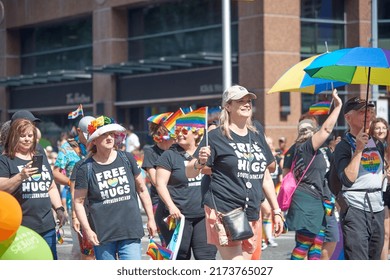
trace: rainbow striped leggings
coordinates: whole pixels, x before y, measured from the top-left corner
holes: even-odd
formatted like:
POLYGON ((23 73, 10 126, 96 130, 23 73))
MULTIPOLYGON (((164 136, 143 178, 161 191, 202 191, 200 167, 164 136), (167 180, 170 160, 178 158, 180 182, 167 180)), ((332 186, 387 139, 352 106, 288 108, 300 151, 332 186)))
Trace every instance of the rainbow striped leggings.
POLYGON ((291 256, 291 260, 304 260, 307 255, 308 260, 319 260, 321 256, 321 252, 323 243, 324 242, 325 234, 324 230, 321 230, 318 234, 314 234, 310 231, 303 229, 305 230, 300 230, 296 231, 296 245, 292 252, 291 256))

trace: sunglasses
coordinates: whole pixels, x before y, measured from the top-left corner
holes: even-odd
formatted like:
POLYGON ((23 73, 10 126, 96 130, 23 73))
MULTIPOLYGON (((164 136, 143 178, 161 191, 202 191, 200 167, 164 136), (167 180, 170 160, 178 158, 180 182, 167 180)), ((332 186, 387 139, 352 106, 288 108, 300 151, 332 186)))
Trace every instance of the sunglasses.
POLYGON ((180 127, 175 129, 175 134, 177 135, 181 134, 184 135, 188 135, 189 130, 188 129, 183 127, 180 127))
POLYGON ((162 142, 163 140, 167 140, 166 141, 170 139, 171 137, 168 135, 154 135, 153 138, 154 141, 158 143, 162 142))

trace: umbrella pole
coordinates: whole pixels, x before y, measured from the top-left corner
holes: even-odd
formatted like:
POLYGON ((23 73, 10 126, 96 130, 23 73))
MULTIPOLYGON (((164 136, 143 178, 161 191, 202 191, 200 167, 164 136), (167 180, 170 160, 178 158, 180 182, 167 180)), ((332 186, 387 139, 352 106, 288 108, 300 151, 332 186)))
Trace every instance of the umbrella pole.
MULTIPOLYGON (((334 101, 333 96, 332 98, 329 109, 328 114, 329 115, 331 111, 332 106, 334 101)), ((331 82, 331 88, 333 94, 334 87, 333 82, 331 82)))
POLYGON ((368 77, 367 84, 366 97, 365 102, 366 102, 365 106, 365 110, 364 127, 364 132, 366 132, 366 122, 368 107, 368 98, 369 94, 370 80, 371 67, 369 67, 368 70, 368 77))

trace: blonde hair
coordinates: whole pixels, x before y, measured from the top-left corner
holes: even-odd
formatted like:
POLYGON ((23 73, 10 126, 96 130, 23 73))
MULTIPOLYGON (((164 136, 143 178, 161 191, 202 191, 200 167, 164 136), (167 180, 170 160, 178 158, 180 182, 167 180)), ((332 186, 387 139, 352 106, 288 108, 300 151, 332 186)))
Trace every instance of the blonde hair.
MULTIPOLYGON (((221 111, 219 119, 220 123, 220 128, 222 132, 222 134, 228 138, 228 139, 233 140, 233 139, 230 132, 229 126, 231 122, 229 113, 226 109, 225 106, 221 111)), ((255 126, 254 126, 252 121, 249 117, 246 123, 248 129, 253 132, 258 133, 258 131, 255 126)), ((230 103, 232 101, 230 101, 226 103, 230 103)))

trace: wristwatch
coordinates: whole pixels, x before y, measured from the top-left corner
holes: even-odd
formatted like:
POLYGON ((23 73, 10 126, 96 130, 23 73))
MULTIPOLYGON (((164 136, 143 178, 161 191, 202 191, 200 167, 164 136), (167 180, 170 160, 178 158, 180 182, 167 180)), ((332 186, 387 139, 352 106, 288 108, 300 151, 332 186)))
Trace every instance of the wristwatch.
POLYGON ((65 208, 62 206, 61 206, 57 208, 56 207, 55 212, 61 211, 65 212, 65 208))

